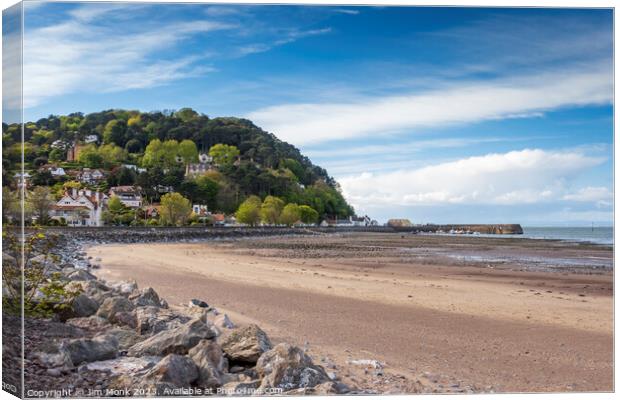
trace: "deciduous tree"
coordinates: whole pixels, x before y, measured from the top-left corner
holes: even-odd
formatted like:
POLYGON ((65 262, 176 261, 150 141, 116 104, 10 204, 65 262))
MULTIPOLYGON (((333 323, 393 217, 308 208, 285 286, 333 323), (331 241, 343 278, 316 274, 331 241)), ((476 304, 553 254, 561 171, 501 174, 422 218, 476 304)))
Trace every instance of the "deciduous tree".
POLYGON ((260 213, 262 202, 258 196, 250 196, 240 205, 235 215, 236 215, 237 221, 243 223, 254 226, 260 221, 260 213))
POLYGON ((175 225, 180 226, 185 225, 191 214, 192 210, 190 201, 178 193, 174 192, 163 195, 161 199, 161 212, 160 221, 166 225, 175 225))

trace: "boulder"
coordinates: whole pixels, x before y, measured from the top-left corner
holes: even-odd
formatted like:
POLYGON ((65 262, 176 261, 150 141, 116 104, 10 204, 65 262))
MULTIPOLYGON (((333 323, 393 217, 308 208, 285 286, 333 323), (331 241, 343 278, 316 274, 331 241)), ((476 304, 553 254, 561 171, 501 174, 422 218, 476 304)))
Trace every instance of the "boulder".
POLYGON ((114 291, 110 290, 109 291, 97 290, 98 291, 87 292, 91 298, 97 302, 100 306, 107 299, 113 297, 117 297, 117 295, 114 291))
POLYGON ((57 272, 61 270, 61 268, 53 263, 52 257, 45 254, 41 254, 30 258, 27 262, 27 266, 42 267, 53 270, 57 272))
POLYGON ((257 325, 253 324, 245 328, 240 328, 235 330, 223 340, 221 345, 228 358, 232 363, 247 364, 255 364, 261 355, 272 348, 271 342, 265 332, 260 329, 257 325))
POLYGON ((101 317, 106 318, 112 323, 116 322, 116 314, 120 312, 127 311, 131 311, 134 309, 134 305, 128 300, 122 296, 116 296, 114 297, 110 297, 105 299, 99 308, 96 315, 101 317))
POLYGON ((13 265, 17 265, 17 262, 16 258, 4 252, 2 254, 2 259, 3 263, 13 265))
POLYGON ((123 281, 118 283, 111 285, 111 288, 115 291, 121 295, 126 297, 130 295, 136 290, 138 289, 138 284, 134 281, 123 281))
POLYGON ((228 367, 228 362, 224 355, 220 346, 215 342, 207 340, 201 340, 198 345, 189 350, 188 355, 194 362, 197 366, 199 371, 199 376, 197 383, 203 387, 215 388, 223 385, 223 376, 226 372, 228 367))
POLYGON ((73 364, 77 365, 83 362, 90 362, 115 358, 118 351, 118 340, 113 335, 104 335, 89 339, 79 339, 69 340, 66 346, 66 350, 68 353, 73 364))
POLYGON ((169 310, 153 306, 148 306, 144 307, 138 307, 135 309, 136 323, 136 329, 139 334, 144 335, 150 335, 158 333, 165 330, 177 327, 189 321, 189 317, 181 315, 169 310))
POLYGON ((215 317, 213 322, 216 327, 223 329, 233 329, 236 327, 226 314, 220 314, 215 317))
POLYGON ((150 306, 159 307, 161 306, 161 302, 159 297, 155 290, 151 287, 148 287, 141 290, 137 290, 129 296, 129 300, 132 301, 135 306, 150 306))
POLYGON ((70 283, 71 287, 80 288, 83 292, 94 300, 100 305, 101 305, 106 298, 111 297, 115 295, 113 291, 99 280, 88 280, 84 281, 73 281, 70 283))
POLYGON ((82 281, 97 280, 96 276, 85 270, 82 269, 74 271, 67 276, 70 280, 75 281, 82 281))
POLYGON ((116 323, 119 325, 124 325, 129 327, 133 329, 135 329, 137 325, 136 315, 135 314, 135 310, 133 311, 121 311, 116 313, 114 318, 116 323))
POLYGON ((88 317, 81 317, 68 319, 66 322, 68 325, 73 326, 84 329, 96 331, 101 331, 110 327, 110 325, 107 319, 94 315, 88 317))
POLYGON ((194 307, 204 308, 208 308, 209 306, 207 303, 201 300, 197 299, 191 299, 189 302, 188 306, 191 308, 194 307))
POLYGON ((323 383, 330 381, 324 370, 321 366, 314 365, 310 357, 297 347, 284 343, 276 346, 262 355, 257 362, 256 367, 256 371, 262 380, 260 389, 279 388, 285 391, 304 388, 311 388, 323 383))
POLYGON ((73 368, 74 366, 69 353, 66 347, 66 343, 59 343, 45 342, 41 347, 41 351, 34 354, 40 363, 47 368, 59 368, 68 370, 73 368))
POLYGON ((214 337, 214 333, 202 319, 194 319, 185 324, 179 326, 175 328, 160 332, 135 345, 128 350, 128 356, 159 355, 164 356, 170 354, 186 354, 188 350, 197 345, 203 339, 210 339, 214 337))
POLYGON ((144 379, 148 381, 168 383, 178 388, 188 388, 199 376, 198 368, 191 359, 186 356, 175 354, 170 354, 165 357, 146 373, 144 379))
MULTIPOLYGON (((128 388, 139 393, 150 396, 179 395, 183 395, 174 389, 190 389, 192 384, 198 378, 198 370, 195 364, 188 357, 175 354, 170 354, 162 359, 149 369, 132 373, 115 375, 110 379, 109 388, 122 390, 128 388)), ((136 360, 142 360, 145 358, 140 358, 136 360)))
POLYGON ((71 305, 72 313, 77 317, 88 317, 95 314, 99 308, 99 304, 94 300, 85 294, 82 293, 76 297, 73 301, 71 305))
POLYGON ((120 357, 118 358, 94 362, 83 365, 81 369, 85 370, 107 372, 111 373, 113 375, 122 375, 129 376, 134 375, 139 372, 145 371, 153 367, 156 363, 160 361, 161 357, 145 357, 141 358, 129 357, 120 357))
POLYGON ((118 342, 119 346, 119 350, 123 351, 128 349, 143 339, 133 330, 118 327, 107 331, 106 334, 109 335, 114 336, 118 342))

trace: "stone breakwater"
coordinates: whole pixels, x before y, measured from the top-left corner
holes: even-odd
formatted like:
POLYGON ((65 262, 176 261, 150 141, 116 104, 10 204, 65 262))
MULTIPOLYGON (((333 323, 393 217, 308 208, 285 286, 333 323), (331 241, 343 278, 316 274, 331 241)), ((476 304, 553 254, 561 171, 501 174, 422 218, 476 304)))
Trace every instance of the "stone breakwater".
POLYGON ((492 234, 502 235, 503 234, 523 234, 523 230, 520 224, 475 224, 471 225, 463 224, 449 224, 445 225, 423 225, 414 227, 408 229, 418 232, 422 232, 437 233, 442 232, 446 233, 450 232, 469 233, 492 234))
MULTIPOLYGON (((97 260, 89 259, 82 250, 83 238, 76 240, 76 235, 65 235, 61 240, 60 263, 49 266, 48 273, 58 273, 72 286, 78 287, 83 291, 71 304, 70 309, 52 320, 26 318, 25 396, 30 397, 70 397, 220 395, 285 394, 332 394, 359 393, 339 381, 314 362, 301 348, 285 343, 273 344, 267 333, 255 324, 238 328, 230 318, 203 300, 195 299, 185 306, 172 307, 151 287, 139 288, 135 281, 107 282, 93 275, 97 260)), ((18 326, 18 318, 4 317, 5 326, 18 326)), ((17 358, 13 368, 21 364, 17 358)))

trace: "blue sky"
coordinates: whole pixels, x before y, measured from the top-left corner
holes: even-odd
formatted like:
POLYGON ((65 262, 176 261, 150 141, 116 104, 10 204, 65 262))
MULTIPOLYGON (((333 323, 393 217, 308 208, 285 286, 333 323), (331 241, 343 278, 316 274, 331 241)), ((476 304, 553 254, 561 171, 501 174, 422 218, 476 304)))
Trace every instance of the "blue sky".
POLYGON ((612 14, 610 10, 545 9, 184 5, 27 3, 25 8, 24 87, 25 116, 28 120, 76 111, 89 112, 112 108, 139 109, 143 111, 191 107, 210 116, 237 116, 249 118, 264 129, 293 144, 335 176, 355 210, 381 220, 405 216, 416 222, 515 222, 527 225, 568 225, 611 224, 613 196, 613 129, 612 14))

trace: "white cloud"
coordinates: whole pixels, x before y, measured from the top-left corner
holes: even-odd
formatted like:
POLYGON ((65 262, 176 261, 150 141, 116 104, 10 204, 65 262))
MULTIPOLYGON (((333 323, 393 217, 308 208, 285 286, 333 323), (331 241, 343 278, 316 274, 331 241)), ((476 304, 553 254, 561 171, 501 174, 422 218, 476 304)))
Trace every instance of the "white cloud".
POLYGON ((286 104, 268 107, 250 113, 246 116, 265 129, 275 133, 281 138, 296 145, 301 145, 376 135, 384 135, 427 127, 469 123, 492 119, 539 116, 543 112, 564 107, 612 103, 613 85, 611 70, 607 63, 581 67, 577 70, 542 73, 536 76, 500 79, 491 81, 455 84, 435 90, 404 95, 353 99, 345 103, 320 103, 286 104))
POLYGON ((165 84, 173 80, 203 74, 213 69, 195 64, 200 59, 191 55, 170 60, 151 57, 193 35, 232 28, 232 25, 212 21, 198 20, 181 23, 172 22, 167 24, 115 24, 111 26, 97 23, 99 17, 114 12, 118 12, 127 6, 111 5, 95 7, 90 5, 72 11, 72 17, 60 24, 27 30, 24 39, 24 76, 29 77, 24 83, 24 107, 32 107, 52 97, 75 92, 92 92, 96 93, 120 91, 130 88, 143 88, 165 84))
MULTIPOLYGON (((520 151, 472 157, 409 170, 401 170, 384 173, 364 173, 339 179, 345 197, 359 210, 381 207, 423 205, 454 204, 506 205, 519 204, 530 204, 560 200, 571 196, 567 189, 571 180, 577 176, 585 169, 605 163, 605 158, 588 156, 578 152, 562 151, 546 151, 538 149, 526 149, 520 151)), ((589 188, 577 193, 592 194, 593 190, 589 188)))
POLYGON ((593 187, 589 186, 581 189, 574 193, 569 193, 562 197, 563 200, 573 201, 580 202, 595 202, 598 207, 602 207, 611 205, 613 200, 613 193, 609 188, 605 187, 593 187))

